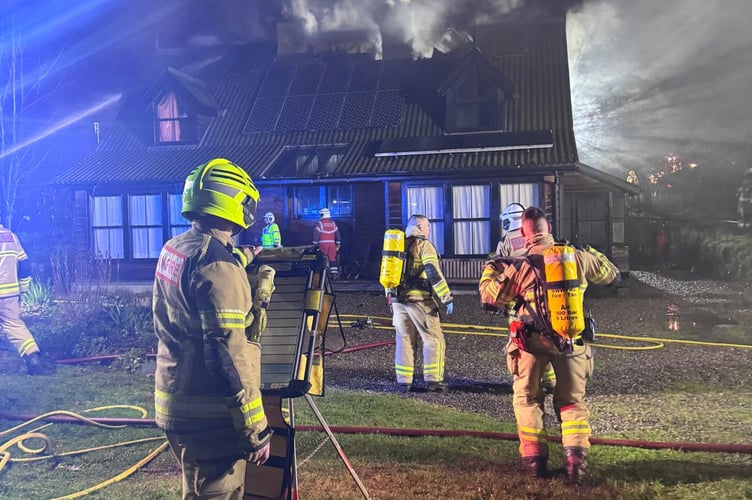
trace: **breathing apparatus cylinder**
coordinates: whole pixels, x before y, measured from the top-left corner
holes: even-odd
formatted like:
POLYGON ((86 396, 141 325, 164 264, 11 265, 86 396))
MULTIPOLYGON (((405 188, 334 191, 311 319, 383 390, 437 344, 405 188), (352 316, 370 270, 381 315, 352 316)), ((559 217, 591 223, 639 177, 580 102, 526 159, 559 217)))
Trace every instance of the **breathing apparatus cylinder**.
POLYGON ((574 247, 567 245, 556 245, 543 251, 546 299, 551 326, 555 333, 567 339, 574 338, 580 335, 585 328, 584 309, 584 295, 579 282, 574 247))
POLYGON ((379 279, 380 284, 388 291, 396 289, 401 283, 405 262, 405 234, 402 230, 396 229, 390 229, 385 232, 383 244, 382 258, 379 279))

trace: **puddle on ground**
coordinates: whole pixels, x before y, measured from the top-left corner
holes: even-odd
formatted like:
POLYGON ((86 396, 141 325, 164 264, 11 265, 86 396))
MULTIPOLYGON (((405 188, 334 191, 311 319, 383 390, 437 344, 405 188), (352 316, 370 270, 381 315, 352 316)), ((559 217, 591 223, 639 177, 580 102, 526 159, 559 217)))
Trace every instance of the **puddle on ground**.
POLYGON ((666 329, 670 331, 677 331, 699 329, 705 330, 716 327, 725 327, 738 325, 740 323, 729 314, 717 313, 700 307, 682 306, 672 303, 667 305, 666 316, 666 329))

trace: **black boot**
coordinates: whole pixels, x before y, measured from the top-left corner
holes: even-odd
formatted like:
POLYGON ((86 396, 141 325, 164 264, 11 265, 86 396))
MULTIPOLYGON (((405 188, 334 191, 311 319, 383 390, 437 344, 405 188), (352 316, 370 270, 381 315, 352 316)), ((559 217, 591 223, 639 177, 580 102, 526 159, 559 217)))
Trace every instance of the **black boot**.
POLYGON ((566 462, 566 473, 569 481, 575 484, 582 484, 589 476, 586 458, 586 454, 584 450, 577 448, 565 448, 566 462))
POLYGON ((38 352, 23 356, 26 365, 28 374, 33 376, 40 375, 51 375, 56 372, 56 368, 54 364, 42 359, 41 355, 38 352))
POLYGON ((529 471, 534 477, 539 478, 546 478, 548 473, 547 469, 547 465, 548 457, 536 456, 531 456, 529 457, 523 457, 522 462, 527 471, 529 471))

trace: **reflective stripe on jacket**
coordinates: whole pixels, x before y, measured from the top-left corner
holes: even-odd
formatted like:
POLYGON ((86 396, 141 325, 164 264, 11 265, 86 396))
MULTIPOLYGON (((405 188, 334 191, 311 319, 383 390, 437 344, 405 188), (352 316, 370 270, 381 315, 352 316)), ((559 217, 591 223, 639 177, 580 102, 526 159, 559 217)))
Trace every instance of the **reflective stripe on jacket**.
POLYGON ((265 226, 262 231, 261 238, 262 248, 272 248, 276 247, 281 246, 281 236, 280 232, 279 227, 276 223, 272 223, 265 226))
MULTIPOLYGON (((499 309, 520 295, 534 309, 535 305, 535 269, 526 259, 520 259, 518 264, 513 265, 509 264, 500 269, 490 262, 485 265, 479 284, 479 291, 482 304, 495 304, 499 309)), ((618 268, 602 254, 593 248, 588 248, 588 251, 577 249, 575 251, 580 288, 584 291, 590 283, 602 285, 609 284, 615 280, 619 272, 618 268)), ((555 243, 553 237, 549 234, 538 234, 527 244, 528 255, 540 255, 544 249, 552 247, 555 243)))
POLYGON ((314 228, 313 243, 316 244, 333 244, 340 245, 340 235, 339 230, 335 222, 331 219, 322 219, 317 222, 314 228))
POLYGON ((412 226, 412 231, 405 237, 412 238, 413 242, 406 242, 408 255, 405 276, 406 293, 399 301, 414 302, 432 299, 431 291, 415 284, 420 283, 427 283, 443 304, 452 302, 453 297, 441 269, 440 258, 435 247, 416 226, 412 226), (426 266, 431 265, 435 273, 432 281, 426 271, 426 266))
POLYGON ((27 291, 29 287, 31 279, 31 270, 28 261, 28 256, 14 233, 0 225, 0 298, 16 296, 27 291))
POLYGON ((157 366, 155 376, 155 405, 157 426, 168 432, 189 432, 230 426, 250 436, 254 448, 262 447, 269 438, 266 419, 261 404, 260 381, 260 346, 247 340, 245 330, 253 322, 250 286, 243 266, 233 254, 232 240, 224 241, 222 233, 194 224, 192 229, 168 241, 163 248, 157 266, 153 295, 153 311, 155 332, 158 338, 157 366))

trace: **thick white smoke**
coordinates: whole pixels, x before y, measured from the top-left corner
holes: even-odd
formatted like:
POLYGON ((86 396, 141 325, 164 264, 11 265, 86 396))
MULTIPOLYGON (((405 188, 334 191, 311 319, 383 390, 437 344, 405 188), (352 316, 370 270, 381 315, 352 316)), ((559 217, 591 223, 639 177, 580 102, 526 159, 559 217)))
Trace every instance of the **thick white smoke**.
POLYGON ((308 34, 339 30, 364 30, 370 34, 370 40, 377 48, 377 57, 381 55, 383 35, 410 44, 415 58, 431 57, 435 48, 445 52, 467 37, 467 31, 471 31, 473 23, 483 24, 491 21, 522 5, 522 0, 292 0, 290 7, 293 16, 301 20, 308 34))
POLYGON ((599 167, 624 173, 631 168, 649 170, 669 152, 678 152, 687 161, 733 157, 752 137, 752 31, 747 27, 750 8, 749 0, 727 0, 721 3, 702 0, 633 0, 626 2, 615 0, 594 0, 585 3, 581 10, 570 13, 567 19, 570 71, 576 136, 581 160, 599 167))

